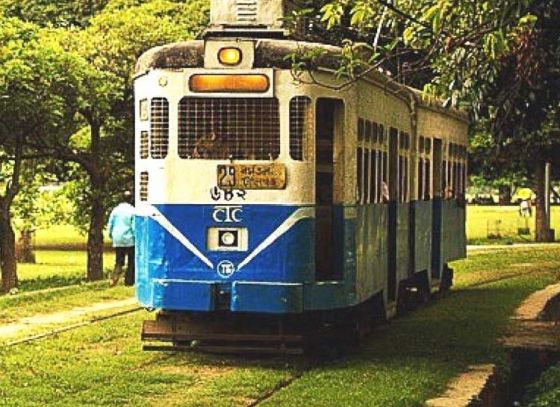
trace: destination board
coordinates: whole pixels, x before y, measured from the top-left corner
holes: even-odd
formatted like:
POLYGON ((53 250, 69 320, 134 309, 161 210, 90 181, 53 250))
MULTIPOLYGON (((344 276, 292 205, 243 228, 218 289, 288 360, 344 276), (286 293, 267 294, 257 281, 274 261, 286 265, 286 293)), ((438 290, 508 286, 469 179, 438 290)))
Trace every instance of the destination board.
POLYGON ((286 188, 286 168, 284 164, 269 163, 265 164, 238 164, 218 165, 218 187, 222 189, 261 190, 282 189, 286 188))

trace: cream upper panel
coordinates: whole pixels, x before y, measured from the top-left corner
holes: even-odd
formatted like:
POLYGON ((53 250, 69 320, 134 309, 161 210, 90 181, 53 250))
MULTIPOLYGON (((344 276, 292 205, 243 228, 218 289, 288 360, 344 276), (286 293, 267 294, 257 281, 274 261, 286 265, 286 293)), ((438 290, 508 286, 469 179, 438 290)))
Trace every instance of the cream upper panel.
POLYGON ((460 120, 452 116, 447 116, 441 113, 424 108, 420 108, 418 112, 418 135, 421 136, 434 138, 440 138, 447 142, 451 142, 463 145, 466 145, 468 140, 468 123, 460 120))
MULTIPOLYGON (((314 101, 319 97, 347 98, 353 95, 351 91, 340 92, 330 91, 318 86, 297 84, 289 71, 274 71, 273 94, 279 100, 280 114, 281 153, 276 162, 284 163, 287 168, 287 187, 283 190, 245 191, 245 195, 236 194, 232 197, 226 197, 222 192, 216 200, 217 166, 221 164, 229 164, 229 160, 183 159, 178 156, 178 105, 180 100, 188 94, 188 76, 194 72, 206 72, 200 69, 187 69, 172 71, 153 70, 135 81, 136 163, 137 187, 139 180, 139 173, 149 172, 148 203, 207 203, 212 202, 233 204, 254 203, 289 204, 314 204, 314 160, 300 162, 291 160, 289 156, 289 102, 293 96, 307 95, 314 101), (139 159, 140 149, 139 137, 141 132, 150 130, 150 121, 140 121, 138 109, 140 100, 165 96, 169 103, 169 150, 166 159, 139 159)), ((347 114, 344 121, 354 120, 351 115, 347 114)), ((352 158, 346 155, 342 161, 347 162, 352 158)), ((340 154, 346 153, 352 149, 342 149, 340 154)), ((355 137, 352 129, 348 135, 355 137)), ((255 163, 263 163, 268 161, 255 161, 255 163)), ((350 196, 350 191, 343 191, 350 196)), ((246 94, 242 97, 251 97, 246 94)))
POLYGON ((373 121, 379 124, 384 124, 386 132, 391 126, 401 131, 412 133, 410 115, 410 110, 407 102, 380 87, 366 81, 361 81, 358 94, 357 108, 359 117, 373 121))

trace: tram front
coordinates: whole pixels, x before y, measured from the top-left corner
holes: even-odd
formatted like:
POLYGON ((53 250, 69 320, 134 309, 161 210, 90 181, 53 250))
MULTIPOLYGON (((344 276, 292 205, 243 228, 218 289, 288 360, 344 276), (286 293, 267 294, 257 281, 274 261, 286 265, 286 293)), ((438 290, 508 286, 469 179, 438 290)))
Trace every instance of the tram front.
POLYGON ((315 281, 314 162, 311 135, 314 130, 312 100, 306 86, 295 84, 289 69, 255 68, 257 40, 218 39, 173 44, 151 50, 140 59, 135 80, 136 120, 137 291, 139 302, 146 308, 181 311, 222 311, 265 313, 301 313, 304 308, 303 284, 315 281))

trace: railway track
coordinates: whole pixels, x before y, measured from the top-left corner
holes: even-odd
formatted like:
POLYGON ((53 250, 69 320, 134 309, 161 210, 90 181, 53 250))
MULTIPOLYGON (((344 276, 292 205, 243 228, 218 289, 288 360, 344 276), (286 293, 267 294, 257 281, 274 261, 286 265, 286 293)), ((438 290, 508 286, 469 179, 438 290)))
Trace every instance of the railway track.
POLYGON ((140 311, 144 308, 136 306, 134 307, 122 310, 109 314, 100 316, 96 316, 85 321, 72 324, 49 330, 45 332, 30 336, 11 341, 8 341, 0 345, 0 348, 8 348, 17 345, 31 343, 43 339, 57 335, 57 334, 74 330, 108 320, 140 311))
MULTIPOLYGON (((144 308, 138 306, 123 310, 106 315, 94 317, 88 320, 72 324, 49 330, 45 332, 38 334, 3 343, 1 346, 5 348, 21 344, 30 343, 42 339, 54 336, 60 333, 71 331, 77 329, 100 322, 137 312, 142 310, 144 308)), ((498 277, 471 284, 464 288, 475 288, 509 279, 521 277, 534 273, 534 270, 529 270, 516 273, 511 273, 498 277)), ((295 376, 286 383, 278 385, 282 388, 290 384, 294 380, 301 376, 302 373, 295 376)))

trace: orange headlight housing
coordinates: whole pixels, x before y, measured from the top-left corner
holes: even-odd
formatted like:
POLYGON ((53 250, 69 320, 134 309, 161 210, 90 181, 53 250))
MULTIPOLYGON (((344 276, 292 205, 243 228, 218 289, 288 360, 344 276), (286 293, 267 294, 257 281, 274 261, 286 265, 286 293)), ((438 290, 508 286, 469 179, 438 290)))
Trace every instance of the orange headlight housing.
POLYGON ((263 74, 195 74, 190 77, 189 86, 190 90, 194 92, 205 93, 262 93, 267 92, 270 86, 269 78, 263 74))

